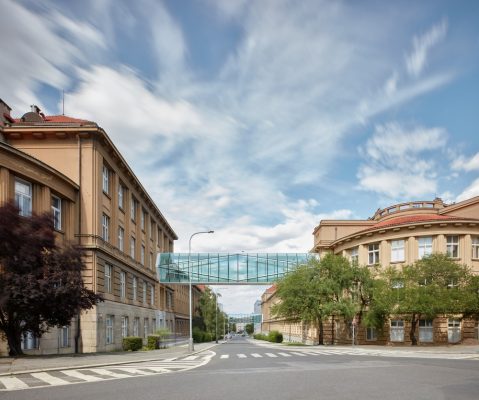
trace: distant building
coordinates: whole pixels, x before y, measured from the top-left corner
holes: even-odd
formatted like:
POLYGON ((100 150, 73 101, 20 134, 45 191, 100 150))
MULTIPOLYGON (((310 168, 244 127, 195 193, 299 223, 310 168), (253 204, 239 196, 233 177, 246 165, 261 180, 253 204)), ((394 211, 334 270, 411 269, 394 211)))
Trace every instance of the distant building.
POLYGON ((254 314, 261 314, 261 301, 259 298, 254 304, 254 314))
MULTIPOLYGON (((380 209, 368 220, 322 220, 314 230, 314 244, 312 252, 322 254, 331 252, 342 255, 352 261, 364 265, 379 265, 383 266, 411 264, 423 257, 434 252, 445 253, 458 262, 468 265, 475 273, 479 273, 479 196, 453 204, 446 204, 441 200, 407 202, 380 209)), ((433 320, 425 319, 420 320, 417 334, 420 344, 441 343, 456 343, 468 339, 479 339, 478 319, 466 318, 458 315, 450 318, 438 317, 433 320)), ((270 308, 278 299, 275 294, 275 288, 271 287, 265 291, 262 297, 263 323, 263 332, 275 329, 282 331, 286 340, 314 342, 317 336, 314 329, 299 323, 294 324, 271 317, 270 308)), ((360 343, 381 344, 389 343, 396 344, 408 343, 409 321, 398 318, 390 321, 381 332, 362 326, 356 328, 356 341, 360 343)), ((325 343, 352 343, 352 329, 339 319, 329 320, 329 326, 325 326, 325 343)))

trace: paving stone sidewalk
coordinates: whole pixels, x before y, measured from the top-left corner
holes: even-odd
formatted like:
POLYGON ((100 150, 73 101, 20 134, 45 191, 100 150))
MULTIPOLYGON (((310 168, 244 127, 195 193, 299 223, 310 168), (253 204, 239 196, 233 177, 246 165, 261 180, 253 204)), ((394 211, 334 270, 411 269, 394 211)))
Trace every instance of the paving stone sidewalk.
POLYGON ((147 361, 171 359, 183 356, 189 354, 195 354, 216 346, 216 343, 203 343, 195 345, 194 353, 189 353, 187 345, 183 345, 164 349, 148 351, 128 352, 116 352, 58 355, 38 356, 6 357, 0 357, 0 376, 12 375, 24 373, 41 372, 46 371, 85 367, 85 368, 143 361, 147 361))

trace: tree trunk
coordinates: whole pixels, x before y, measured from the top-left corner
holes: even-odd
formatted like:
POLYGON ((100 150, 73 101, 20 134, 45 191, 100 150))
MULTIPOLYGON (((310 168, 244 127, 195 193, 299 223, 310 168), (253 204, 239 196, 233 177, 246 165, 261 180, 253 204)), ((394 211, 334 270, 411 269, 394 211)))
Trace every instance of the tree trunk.
POLYGON ((410 338, 412 346, 416 346, 417 345, 416 328, 418 320, 417 319, 417 315, 418 314, 414 313, 412 315, 410 333, 410 338))
POLYGON ((24 354, 21 347, 21 333, 16 330, 12 328, 13 329, 7 329, 5 332, 9 349, 9 356, 14 357, 24 354))
POLYGON ((320 345, 324 345, 324 329, 323 322, 322 318, 319 318, 318 323, 319 328, 318 331, 318 344, 320 345))

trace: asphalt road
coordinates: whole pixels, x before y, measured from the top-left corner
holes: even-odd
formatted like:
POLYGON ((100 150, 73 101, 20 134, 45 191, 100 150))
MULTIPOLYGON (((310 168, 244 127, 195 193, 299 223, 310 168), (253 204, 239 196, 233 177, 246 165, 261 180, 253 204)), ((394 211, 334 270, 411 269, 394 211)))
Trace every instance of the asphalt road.
POLYGON ((296 349, 287 347, 271 348, 247 342, 242 337, 236 337, 228 343, 220 345, 212 349, 216 354, 207 364, 191 370, 122 379, 115 379, 64 386, 37 388, 0 393, 0 399, 31 400, 62 399, 83 400, 87 399, 104 400, 158 399, 179 400, 229 400, 334 399, 406 399, 410 400, 429 399, 479 399, 479 360, 455 360, 358 356, 314 353, 317 347, 296 349))

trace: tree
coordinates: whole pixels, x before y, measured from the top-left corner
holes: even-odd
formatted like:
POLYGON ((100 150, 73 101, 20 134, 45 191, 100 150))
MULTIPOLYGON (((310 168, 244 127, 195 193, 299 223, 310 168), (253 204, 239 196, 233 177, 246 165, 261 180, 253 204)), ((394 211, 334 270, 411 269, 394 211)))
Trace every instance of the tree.
POLYGON ((21 339, 27 332, 39 338, 51 327, 69 325, 72 318, 83 310, 90 309, 103 298, 84 287, 81 273, 84 268, 81 250, 71 246, 61 248, 56 245, 51 214, 47 214, 28 217, 20 216, 18 208, 10 202, 0 207, 0 330, 6 337, 11 357, 22 354, 21 339))
POLYGON ((217 303, 216 296, 221 296, 215 293, 207 286, 201 295, 198 306, 199 320, 193 325, 198 327, 206 332, 210 333, 216 339, 216 330, 217 328, 219 337, 224 328, 225 322, 227 318, 225 314, 217 307, 217 303))
POLYGON ((417 345, 416 328, 420 318, 432 319, 438 315, 448 315, 460 313, 468 313, 473 314, 479 312, 479 304, 476 283, 477 278, 473 275, 467 266, 458 264, 443 254, 435 253, 401 269, 390 267, 383 272, 381 283, 377 285, 371 306, 370 312, 378 316, 379 324, 390 315, 399 315, 410 321, 410 329, 409 334, 412 345, 417 345))
POLYGON ((253 323, 249 323, 245 325, 245 330, 248 335, 251 335, 254 331, 254 325, 253 323))
POLYGON ((352 318, 356 312, 356 299, 350 294, 358 277, 352 265, 342 256, 327 254, 319 261, 312 257, 306 265, 301 265, 278 281, 276 293, 281 301, 272 306, 272 314, 278 317, 284 317, 291 321, 301 321, 312 324, 316 327, 318 334, 318 344, 324 344, 324 321, 332 315, 341 315, 348 319, 352 318))

